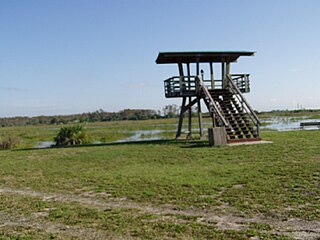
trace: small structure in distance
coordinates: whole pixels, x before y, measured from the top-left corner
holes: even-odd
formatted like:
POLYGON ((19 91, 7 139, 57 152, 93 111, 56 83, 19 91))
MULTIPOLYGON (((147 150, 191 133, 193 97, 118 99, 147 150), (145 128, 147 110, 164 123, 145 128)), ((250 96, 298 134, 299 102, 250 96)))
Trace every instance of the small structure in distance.
POLYGON ((259 131, 260 122, 256 114, 243 95, 243 93, 250 92, 250 87, 249 74, 230 74, 230 64, 237 61, 240 56, 253 56, 255 52, 241 51, 211 51, 209 52, 160 52, 156 60, 157 64, 178 64, 179 76, 174 76, 164 81, 165 96, 168 98, 182 98, 182 102, 176 138, 180 137, 185 113, 188 113, 188 134, 187 138, 192 138, 192 106, 197 105, 198 122, 200 131, 200 138, 204 136, 202 120, 201 101, 203 100, 210 113, 212 120, 213 134, 209 134, 220 143, 227 142, 253 141, 260 140, 259 131), (221 79, 216 79, 214 75, 214 64, 221 64, 221 79), (210 79, 205 79, 203 70, 200 70, 204 63, 209 65, 210 73, 210 79), (191 74, 191 68, 195 71, 191 74))

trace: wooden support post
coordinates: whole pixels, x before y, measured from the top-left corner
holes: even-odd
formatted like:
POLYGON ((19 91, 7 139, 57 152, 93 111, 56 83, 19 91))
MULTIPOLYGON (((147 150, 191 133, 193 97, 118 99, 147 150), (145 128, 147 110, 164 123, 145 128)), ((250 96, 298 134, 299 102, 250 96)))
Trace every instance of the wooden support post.
POLYGON ((201 98, 199 97, 197 97, 197 101, 198 115, 199 128, 200 132, 200 139, 202 139, 204 135, 203 132, 202 120, 201 105, 201 101, 200 103, 201 98))
POLYGON ((188 132, 187 139, 192 139, 192 112, 191 97, 189 97, 189 103, 190 107, 188 109, 188 132))
POLYGON ((214 63, 210 62, 210 69, 211 83, 212 89, 215 89, 214 74, 213 68, 213 64, 214 63))
MULTIPOLYGON (((215 89, 214 72, 213 69, 213 64, 214 63, 210 62, 210 73, 211 79, 212 89, 215 89)), ((215 113, 212 113, 212 126, 215 127, 216 125, 215 113)))
POLYGON ((227 85, 226 82, 226 77, 225 73, 226 73, 225 69, 226 71, 225 66, 225 62, 221 62, 222 69, 221 70, 222 87, 224 89, 225 89, 227 85))
POLYGON ((231 74, 230 73, 230 62, 227 62, 226 65, 225 80, 225 88, 229 87, 228 86, 227 79, 227 75, 231 74))
MULTIPOLYGON (((202 119, 201 106, 201 102, 200 101, 201 99, 200 95, 197 96, 197 100, 198 116, 199 127, 200 133, 200 138, 204 137, 203 136, 202 119)), ((199 76, 200 72, 199 60, 197 60, 196 65, 196 75, 199 76)), ((201 93, 197 93, 199 94, 201 93)))
MULTIPOLYGON (((188 132, 187 139, 192 139, 192 104, 191 106, 192 102, 192 100, 190 96, 189 99, 189 105, 190 105, 188 109, 188 132)), ((188 88, 190 91, 191 84, 190 67, 190 65, 191 64, 187 63, 187 67, 188 81, 188 88)))
POLYGON ((226 65, 226 75, 229 75, 230 73, 230 62, 227 62, 226 65))
POLYGON ((197 61, 196 64, 196 75, 199 76, 200 72, 199 61, 197 61))
POLYGON ((187 63, 187 69, 188 83, 188 90, 190 90, 191 86, 191 78, 190 67, 190 63, 187 63))
POLYGON ((178 127, 176 135, 176 139, 177 139, 181 136, 181 132, 183 120, 185 110, 186 98, 187 97, 183 97, 182 101, 182 105, 181 106, 179 120, 178 127))
POLYGON ((195 98, 195 99, 190 102, 192 103, 189 103, 189 104, 185 106, 185 112, 188 108, 189 110, 189 107, 191 107, 195 104, 197 103, 197 98, 195 98))
POLYGON ((213 128, 216 127, 217 123, 216 125, 216 118, 215 113, 212 113, 212 126, 213 128))
POLYGON ((178 63, 179 73, 180 77, 179 81, 180 87, 180 93, 182 94, 184 86, 184 76, 182 63, 178 63))

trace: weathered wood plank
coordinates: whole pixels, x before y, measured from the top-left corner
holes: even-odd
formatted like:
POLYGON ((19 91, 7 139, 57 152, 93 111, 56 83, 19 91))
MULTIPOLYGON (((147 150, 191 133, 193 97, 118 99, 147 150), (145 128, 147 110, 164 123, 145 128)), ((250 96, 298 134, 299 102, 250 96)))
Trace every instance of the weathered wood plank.
POLYGON ((201 101, 200 103, 201 98, 199 97, 197 97, 197 101, 198 115, 199 128, 200 134, 200 138, 202 138, 204 136, 203 131, 202 118, 201 105, 201 101))
POLYGON ((184 81, 184 78, 183 67, 182 63, 178 63, 178 64, 180 79, 179 83, 180 87, 180 93, 182 94, 184 82, 183 84, 184 81))
POLYGON ((211 81, 212 89, 215 89, 215 82, 214 78, 213 63, 212 62, 208 63, 210 64, 210 71, 211 81))
POLYGON ((316 127, 320 127, 320 122, 301 122, 300 125, 301 128, 308 127, 314 127, 312 126, 316 127))
POLYGON ((184 115, 184 112, 186 100, 186 97, 183 97, 182 102, 180 113, 178 127, 176 135, 176 139, 180 137, 181 136, 181 132, 184 115))
MULTIPOLYGON (((188 109, 188 134, 187 139, 192 139, 192 104, 191 106, 192 101, 191 97, 187 98, 189 99, 189 105, 190 105, 188 109)), ((187 63, 187 67, 188 81, 188 89, 190 89, 191 83, 190 84, 191 79, 190 74, 190 65, 191 64, 187 63)))

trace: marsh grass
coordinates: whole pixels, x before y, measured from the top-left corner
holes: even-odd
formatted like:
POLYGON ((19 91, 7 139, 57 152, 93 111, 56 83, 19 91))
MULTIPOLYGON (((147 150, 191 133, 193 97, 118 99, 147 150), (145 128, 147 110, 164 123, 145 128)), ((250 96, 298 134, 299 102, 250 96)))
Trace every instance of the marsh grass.
POLYGON ((18 146, 20 141, 18 137, 14 136, 0 136, 0 150, 5 150, 12 149, 18 146))

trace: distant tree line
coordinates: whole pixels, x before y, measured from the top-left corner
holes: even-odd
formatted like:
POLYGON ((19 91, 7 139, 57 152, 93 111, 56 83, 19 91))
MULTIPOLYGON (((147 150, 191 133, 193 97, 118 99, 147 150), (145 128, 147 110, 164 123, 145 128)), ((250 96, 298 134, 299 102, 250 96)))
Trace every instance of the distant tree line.
POLYGON ((7 126, 22 126, 29 125, 52 124, 80 123, 87 122, 112 121, 127 120, 145 120, 149 119, 170 118, 177 117, 179 112, 179 108, 175 105, 167 105, 160 111, 153 110, 147 109, 125 109, 121 111, 117 112, 107 112, 101 109, 93 112, 78 114, 67 115, 47 116, 24 117, 20 117, 0 118, 0 126, 4 127, 7 126))

